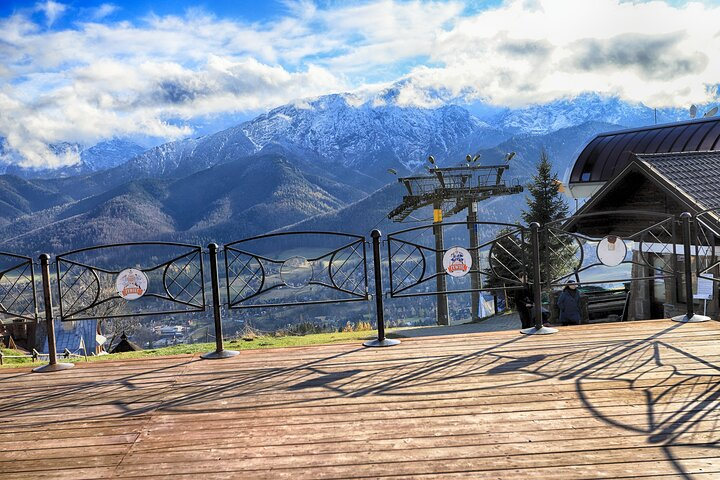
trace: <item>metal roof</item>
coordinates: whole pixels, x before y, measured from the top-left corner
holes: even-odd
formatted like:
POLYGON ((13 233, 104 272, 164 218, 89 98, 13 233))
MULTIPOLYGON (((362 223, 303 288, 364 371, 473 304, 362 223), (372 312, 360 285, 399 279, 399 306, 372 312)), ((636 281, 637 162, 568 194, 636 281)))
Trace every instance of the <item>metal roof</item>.
POLYGON ((720 149, 720 117, 711 117, 688 121, 603 133, 591 140, 578 157, 571 172, 569 183, 574 184, 606 182, 619 173, 629 164, 635 154, 649 154, 679 152, 716 151, 720 149))
POLYGON ((682 192, 697 205, 698 210, 720 208, 720 150, 711 152, 689 152, 658 154, 645 154, 637 155, 638 159, 643 162, 664 178, 673 186, 682 192))

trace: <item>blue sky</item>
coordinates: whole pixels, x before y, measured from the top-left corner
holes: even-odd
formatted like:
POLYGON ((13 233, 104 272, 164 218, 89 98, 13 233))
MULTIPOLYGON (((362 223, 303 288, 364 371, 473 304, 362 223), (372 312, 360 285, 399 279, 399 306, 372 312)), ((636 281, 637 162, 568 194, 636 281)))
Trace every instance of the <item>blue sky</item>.
POLYGON ((657 107, 678 106, 715 101, 720 80, 720 4, 714 2, 599 0, 412 1, 394 0, 316 1, 310 0, 214 2, 165 1, 143 2, 103 2, 51 0, 16 2, 5 0, 0 7, 0 137, 4 138, 1 161, 32 166, 62 165, 78 161, 76 152, 59 153, 48 145, 64 141, 91 144, 115 136, 165 141, 205 133, 213 128, 250 117, 280 105, 330 93, 351 92, 356 103, 381 101, 383 92, 393 87, 397 104, 432 108, 446 102, 488 105, 492 108, 517 107, 565 98, 591 91, 657 107))

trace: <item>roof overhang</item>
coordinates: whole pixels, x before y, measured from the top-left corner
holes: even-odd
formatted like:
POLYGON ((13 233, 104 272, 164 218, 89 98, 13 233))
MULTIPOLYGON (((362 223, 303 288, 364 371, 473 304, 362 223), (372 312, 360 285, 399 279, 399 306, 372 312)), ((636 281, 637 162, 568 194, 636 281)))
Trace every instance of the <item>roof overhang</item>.
MULTIPOLYGON (((632 161, 617 175, 611 180, 596 188, 594 193, 586 203, 576 211, 572 218, 562 226, 565 229, 571 229, 575 227, 579 220, 580 215, 604 211, 597 209, 598 205, 610 195, 630 175, 634 173, 639 173, 662 189, 666 195, 670 197, 682 206, 683 210, 695 214, 705 210, 705 207, 690 196, 661 174, 649 164, 636 156, 633 156, 632 161)), ((718 220, 714 215, 711 220, 718 220)))
POLYGON ((601 188, 607 183, 605 182, 585 182, 581 183, 571 183, 567 186, 572 197, 573 198, 578 199, 591 197, 593 195, 601 188))

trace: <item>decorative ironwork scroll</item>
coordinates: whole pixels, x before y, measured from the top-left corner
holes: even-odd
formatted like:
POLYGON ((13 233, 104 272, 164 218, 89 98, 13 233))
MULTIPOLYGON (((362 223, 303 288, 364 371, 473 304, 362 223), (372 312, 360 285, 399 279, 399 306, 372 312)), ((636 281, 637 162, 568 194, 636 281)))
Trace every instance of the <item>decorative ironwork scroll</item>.
POLYGON ((97 246, 64 253, 56 257, 56 270, 59 295, 60 317, 64 321, 200 312, 204 311, 206 304, 204 284, 205 280, 201 246, 166 242, 138 242, 97 246))
POLYGON ((225 260, 226 286, 229 308, 236 309, 335 303, 369 300, 365 237, 335 232, 282 232, 243 239, 224 246, 225 260))
POLYGON ((391 233, 387 238, 390 295, 394 298, 434 295, 441 293, 466 293, 483 291, 488 292, 518 288, 523 285, 523 277, 527 277, 529 256, 528 229, 514 224, 487 222, 450 222, 416 227, 391 233), (471 265, 466 275, 459 278, 451 275, 444 269, 439 269, 438 256, 442 257, 456 245, 469 252, 471 256, 471 265), (431 282, 439 277, 447 277, 454 287, 443 292, 438 291, 436 284, 431 282), (478 229, 478 245, 470 245, 468 229, 478 229), (441 229, 445 244, 438 249, 437 228, 441 229), (474 275, 478 281, 471 281, 474 275))
POLYGON ((37 323, 37 300, 33 264, 32 258, 8 253, 0 253, 0 322, 23 323, 37 323))
POLYGON ((609 211, 571 216, 545 225, 541 233, 544 264, 542 268, 543 282, 554 288, 569 282, 580 282, 585 285, 629 282, 633 280, 666 279, 676 277, 676 254, 682 250, 682 240, 675 216, 643 211, 609 211), (646 267, 650 273, 632 275, 632 266, 646 267))
POLYGON ((715 282, 720 282, 720 257, 718 254, 718 239, 720 239, 720 209, 712 209, 701 212, 695 216, 693 235, 696 275, 701 278, 715 282))

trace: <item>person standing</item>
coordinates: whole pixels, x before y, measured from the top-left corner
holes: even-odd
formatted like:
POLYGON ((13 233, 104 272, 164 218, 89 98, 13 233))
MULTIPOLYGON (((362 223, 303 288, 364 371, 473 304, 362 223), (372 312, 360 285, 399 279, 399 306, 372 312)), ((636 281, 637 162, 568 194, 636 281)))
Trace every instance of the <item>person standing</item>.
POLYGON ((527 282, 527 277, 523 275, 521 279, 522 281, 522 288, 513 291, 513 299, 520 318, 523 329, 532 327, 534 326, 534 322, 532 318, 533 297, 533 293, 530 286, 527 282))
POLYGON ((580 294, 575 283, 568 283, 564 288, 559 297, 557 303, 559 311, 559 321, 562 326, 572 325, 579 325, 581 319, 580 294))

